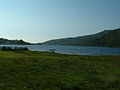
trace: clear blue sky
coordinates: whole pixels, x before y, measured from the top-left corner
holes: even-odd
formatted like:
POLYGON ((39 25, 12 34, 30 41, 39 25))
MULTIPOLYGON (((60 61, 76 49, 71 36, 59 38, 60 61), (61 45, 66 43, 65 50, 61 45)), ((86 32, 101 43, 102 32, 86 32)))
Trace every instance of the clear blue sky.
POLYGON ((103 30, 108 29, 120 28, 120 0, 0 0, 0 37, 2 38, 15 39, 24 39, 25 41, 32 42, 40 42, 52 39, 67 37, 69 37, 80 36, 94 33, 99 32, 103 30))

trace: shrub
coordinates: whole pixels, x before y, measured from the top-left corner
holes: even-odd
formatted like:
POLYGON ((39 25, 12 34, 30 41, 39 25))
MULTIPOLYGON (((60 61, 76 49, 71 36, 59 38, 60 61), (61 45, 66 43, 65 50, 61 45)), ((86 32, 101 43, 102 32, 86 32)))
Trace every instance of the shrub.
POLYGON ((7 47, 3 46, 2 49, 2 51, 29 51, 27 47, 12 47, 14 48, 10 47, 7 47))

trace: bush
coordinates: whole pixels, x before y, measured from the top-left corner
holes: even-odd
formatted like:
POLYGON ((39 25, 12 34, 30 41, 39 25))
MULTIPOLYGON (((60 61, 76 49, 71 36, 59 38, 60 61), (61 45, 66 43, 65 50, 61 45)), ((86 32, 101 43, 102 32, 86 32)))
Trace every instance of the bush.
POLYGON ((29 51, 27 47, 12 47, 14 48, 10 47, 7 47, 3 46, 2 49, 2 51, 29 51))

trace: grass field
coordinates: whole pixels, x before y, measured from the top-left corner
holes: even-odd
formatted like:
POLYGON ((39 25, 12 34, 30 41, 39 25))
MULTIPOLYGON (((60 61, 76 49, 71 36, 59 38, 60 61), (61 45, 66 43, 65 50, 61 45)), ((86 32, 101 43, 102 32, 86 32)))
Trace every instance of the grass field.
POLYGON ((65 55, 53 53, 43 52, 30 51, 20 52, 7 52, 0 51, 0 90, 120 90, 120 56, 85 56, 69 55, 65 55))

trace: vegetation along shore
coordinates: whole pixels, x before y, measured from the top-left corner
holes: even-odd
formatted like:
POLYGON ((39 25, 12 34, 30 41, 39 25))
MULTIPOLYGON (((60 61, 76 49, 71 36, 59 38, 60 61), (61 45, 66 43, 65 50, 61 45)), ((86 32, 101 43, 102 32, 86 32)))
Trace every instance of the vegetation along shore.
POLYGON ((48 52, 28 51, 0 51, 0 89, 3 90, 120 90, 120 56, 90 56, 74 55, 70 55, 60 54, 49 52, 48 52))

